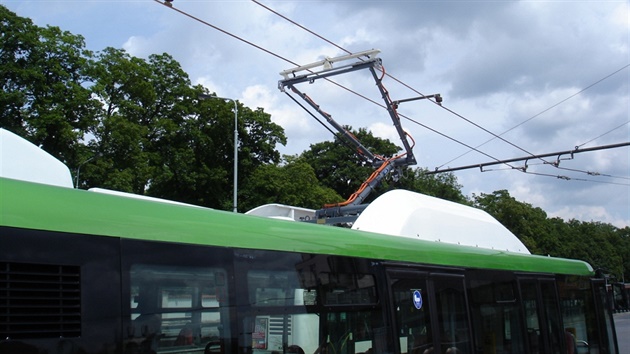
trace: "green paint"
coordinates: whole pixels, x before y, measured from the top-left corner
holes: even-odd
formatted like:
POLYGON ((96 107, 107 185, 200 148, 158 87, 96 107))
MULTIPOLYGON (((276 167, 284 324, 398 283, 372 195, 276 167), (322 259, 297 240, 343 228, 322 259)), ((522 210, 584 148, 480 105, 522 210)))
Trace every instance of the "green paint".
POLYGON ((0 226, 148 240, 229 247, 326 254, 469 268, 501 269, 517 271, 583 275, 593 275, 592 269, 587 263, 580 261, 527 255, 384 235, 320 225, 278 220, 214 210, 142 200, 24 182, 0 178, 0 226))

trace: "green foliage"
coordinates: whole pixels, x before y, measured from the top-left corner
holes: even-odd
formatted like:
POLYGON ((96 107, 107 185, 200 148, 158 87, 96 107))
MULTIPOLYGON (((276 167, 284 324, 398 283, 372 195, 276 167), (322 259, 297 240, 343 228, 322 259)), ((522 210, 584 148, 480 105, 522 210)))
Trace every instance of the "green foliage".
MULTIPOLYGON (((355 150, 353 146, 338 137, 335 141, 327 141, 310 145, 310 149, 301 154, 300 158, 313 167, 317 179, 325 186, 334 190, 340 195, 347 198, 358 189, 365 180, 371 175, 375 168, 370 164, 355 150)), ((391 157, 401 149, 389 141, 375 137, 372 133, 363 128, 353 132, 351 127, 344 127, 350 132, 373 154, 391 157)), ((388 189, 386 184, 379 187, 376 192, 371 195, 368 201, 388 189)))
POLYGON ((416 169, 406 169, 405 173, 398 184, 399 188, 406 189, 420 193, 466 205, 471 203, 462 192, 462 185, 459 184, 455 175, 451 173, 433 174, 427 174, 428 169, 418 168, 416 169))
POLYGON ((321 186, 312 167, 302 159, 289 159, 284 165, 270 164, 263 165, 256 169, 244 186, 242 194, 242 204, 245 211, 264 204, 275 203, 318 209, 325 203, 339 202, 343 200, 333 189, 321 186))
POLYGON ((67 164, 75 164, 78 158, 79 141, 94 125, 93 113, 98 104, 90 95, 85 83, 88 79, 86 71, 91 59, 91 53, 84 49, 84 41, 83 37, 62 31, 56 27, 41 28, 34 25, 30 20, 21 18, 0 5, 0 30, 2 41, 0 45, 0 80, 2 87, 0 94, 0 126, 19 134, 47 151, 67 164))
MULTIPOLYGON (((234 116, 233 103, 216 99, 200 101, 198 95, 205 92, 202 87, 194 87, 180 65, 168 54, 152 55, 145 59, 133 57, 121 49, 107 48, 96 54, 84 50, 84 39, 54 27, 40 28, 0 6, 0 24, 3 41, 0 45, 0 78, 3 90, 0 94, 0 126, 26 138, 66 163, 80 177, 79 186, 84 189, 95 186, 177 200, 209 207, 231 209, 234 116)), ((271 117, 260 108, 253 110, 238 103, 239 163, 239 181, 244 181, 261 165, 279 162, 280 157, 275 145, 287 143, 283 128, 271 122, 271 117)))
POLYGON ((613 275, 619 280, 623 279, 625 274, 630 274, 630 228, 618 229, 612 225, 596 222, 585 222, 574 220, 566 222, 558 218, 548 218, 543 210, 526 203, 520 202, 513 198, 505 189, 488 194, 473 195, 473 205, 489 213, 513 233, 527 246, 531 253, 535 254, 584 260, 591 264, 596 269, 601 269, 613 275))
MULTIPOLYGON (((310 149, 301 154, 300 158, 312 166, 319 181, 325 186, 334 190, 340 195, 346 198, 359 189, 362 183, 375 171, 375 167, 365 161, 351 146, 337 139, 311 145, 310 149)), ((403 167, 401 176, 387 176, 365 201, 369 202, 392 188, 401 188, 464 204, 470 203, 462 193, 456 178, 453 174, 426 174, 426 169, 403 167)), ((376 137, 370 132, 363 128, 353 132, 350 127, 346 127, 372 154, 390 157, 396 155, 401 149, 388 140, 376 137)))
POLYGON ((474 206, 488 212, 513 233, 518 236, 531 252, 535 254, 543 254, 547 250, 540 248, 539 242, 542 242, 541 236, 541 229, 547 217, 546 213, 542 209, 533 207, 529 204, 521 202, 510 196, 508 191, 504 190, 500 190, 489 194, 473 195, 474 202, 474 206))

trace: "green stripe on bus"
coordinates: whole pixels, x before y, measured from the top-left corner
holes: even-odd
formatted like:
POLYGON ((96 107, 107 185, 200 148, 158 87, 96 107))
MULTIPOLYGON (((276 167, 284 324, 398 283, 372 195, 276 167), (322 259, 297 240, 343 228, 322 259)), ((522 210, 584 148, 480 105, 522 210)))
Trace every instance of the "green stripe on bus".
POLYGON ((31 183, 0 178, 0 222, 2 226, 20 228, 135 239, 227 247, 338 255, 373 259, 470 268, 499 269, 515 271, 583 275, 593 275, 592 269, 587 263, 580 261, 529 255, 406 238, 313 224, 279 220, 195 207, 150 201, 31 183))

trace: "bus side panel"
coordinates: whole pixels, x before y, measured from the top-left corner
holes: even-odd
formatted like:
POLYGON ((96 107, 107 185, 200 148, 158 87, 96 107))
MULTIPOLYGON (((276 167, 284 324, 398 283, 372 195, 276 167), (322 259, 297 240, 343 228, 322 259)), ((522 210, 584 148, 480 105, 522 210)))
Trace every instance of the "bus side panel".
POLYGON ((120 274, 119 239, 113 238, 1 227, 0 236, 0 352, 4 354, 53 352, 76 353, 110 353, 119 352, 121 339, 120 309, 120 274))

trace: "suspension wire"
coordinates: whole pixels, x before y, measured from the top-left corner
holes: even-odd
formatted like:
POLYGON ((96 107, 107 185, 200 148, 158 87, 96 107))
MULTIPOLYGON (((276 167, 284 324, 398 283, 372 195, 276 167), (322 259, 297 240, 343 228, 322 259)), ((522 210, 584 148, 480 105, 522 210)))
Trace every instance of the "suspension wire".
MULTIPOLYGON (((263 4, 256 0, 251 0, 251 1, 296 26, 317 37, 348 54, 352 54, 352 52, 348 50, 302 25, 282 14, 263 4)), ((397 112, 398 115, 422 127, 440 135, 461 145, 465 146, 471 150, 468 151, 475 151, 493 159, 499 161, 498 159, 480 151, 478 149, 468 145, 456 139, 439 132, 425 125, 420 123, 401 113, 397 112)), ((435 101, 421 93, 417 90, 388 73, 383 72, 383 74, 411 90, 420 96, 443 108, 444 108, 435 101)), ((332 81, 327 80, 340 87, 356 94, 362 98, 384 109, 388 109, 384 105, 371 99, 370 99, 332 81)), ((447 110, 463 119, 468 120, 462 116, 448 109, 447 110)), ((527 153, 528 152, 513 144, 507 141, 504 141, 527 153)), ((495 134, 489 131, 484 128, 480 127, 482 129, 493 135, 495 134)))
MULTIPOLYGON (((500 136, 507 132, 498 135, 495 133, 468 119, 462 115, 427 97, 414 88, 398 79, 388 73, 383 74, 387 76, 407 88, 424 98, 427 99, 437 105, 441 108, 493 136, 488 142, 497 138, 510 145, 532 156, 536 156, 534 154, 507 140, 500 136)), ((251 0, 251 1, 267 10, 304 30, 343 51, 351 55, 351 52, 313 31, 265 5, 256 0, 251 0)), ((473 151, 480 152, 478 149, 481 145, 475 148, 471 148, 468 152, 473 151)), ((418 123, 401 114, 399 115, 417 124, 418 123)), ((377 103, 377 104, 383 108, 387 108, 382 105, 377 103)), ((467 144, 462 144, 463 145, 470 148, 467 144)), ((457 142, 461 144, 461 142, 451 139, 457 142)), ((373 103, 377 102, 369 100, 373 103)), ((445 166, 444 164, 439 167, 445 166)))
MULTIPOLYGON (((534 157, 535 155, 504 139, 501 136, 532 120, 537 117, 578 95, 630 66, 630 63, 622 67, 571 95, 533 116, 523 121, 498 135, 469 120, 463 116, 442 105, 438 106, 466 121, 493 136, 492 138, 461 155, 435 168, 438 169, 449 163, 458 159, 472 151, 479 152, 478 148, 497 138, 534 157)), ((296 26, 317 37, 348 54, 352 52, 302 25, 256 0, 251 1, 296 26)), ((555 163, 551 163, 539 157, 538 158, 545 164, 551 165, 559 169, 588 174, 589 175, 605 175, 600 173, 575 169, 564 168, 559 166, 559 160, 555 163)), ((412 87, 384 71, 383 74, 394 80, 424 98, 428 98, 412 87)), ((577 148, 602 136, 610 132, 609 131, 583 144, 576 147, 577 148)), ((397 114, 411 121, 411 119, 397 112, 397 114)), ((368 100, 384 108, 384 106, 378 103, 368 99, 368 100)), ((434 100, 429 99, 432 103, 437 104, 434 100)), ((628 123, 626 122, 612 131, 628 123)))
MULTIPOLYGON (((498 135, 501 136, 517 128, 558 106, 563 103, 580 94, 591 88, 596 85, 609 78, 630 66, 630 64, 627 64, 593 83, 587 86, 575 93, 556 103, 540 112, 525 120, 505 131, 498 135)), ((472 151, 470 150, 442 164, 437 168, 440 168, 466 155, 472 151)), ((492 138, 476 146, 478 148, 494 140, 494 138, 492 138)), ((585 143, 578 146, 581 146, 598 138, 606 134, 606 133, 585 143)), ((621 126, 628 123, 628 122, 622 124, 621 126)), ((612 130, 620 128, 618 127, 612 130)))
MULTIPOLYGON (((211 24, 199 18, 189 14, 184 11, 178 9, 171 5, 167 5, 159 0, 152 0, 165 6, 181 14, 205 25, 221 32, 233 38, 248 44, 273 56, 296 66, 300 65, 267 49, 253 43, 229 32, 211 24)), ((464 146, 496 161, 500 160, 492 156, 473 147, 447 135, 438 131, 407 116, 399 113, 398 115, 408 120, 413 123, 437 134, 452 141, 464 146)), ((387 109, 384 105, 369 98, 340 84, 333 81, 328 78, 324 78, 329 82, 370 102, 384 109, 387 109)), ((388 73, 387 76, 391 77, 388 73)))
POLYGON ((629 120, 624 123, 602 134, 586 142, 576 146, 576 150, 577 149, 583 146, 610 133, 620 128, 629 123, 630 123, 630 120, 629 120))
POLYGON ((203 24, 227 35, 231 37, 247 44, 275 57, 297 66, 299 66, 298 64, 269 50, 262 47, 256 44, 236 35, 229 32, 209 23, 203 20, 177 8, 160 0, 152 0, 157 3, 165 6, 183 15, 203 24))
MULTIPOLYGON (((528 167, 531 166, 526 163, 524 167, 517 167, 512 169, 523 173, 538 176, 547 177, 551 177, 562 180, 569 181, 576 181, 591 182, 595 183, 616 185, 625 186, 630 186, 630 184, 626 183, 613 182, 607 181, 595 180, 580 178, 571 177, 564 175, 556 175, 545 173, 528 171, 528 167)), ((479 167, 481 172, 490 172, 503 171, 508 170, 504 168, 490 169, 484 169, 482 165, 470 167, 479 167)), ((425 174, 433 174, 437 172, 425 172, 425 174)))
MULTIPOLYGON (((159 0, 153 0, 157 3, 164 5, 181 14, 216 30, 262 51, 284 61, 296 66, 300 66, 297 63, 243 38, 220 28, 186 12, 173 7, 172 4, 163 2, 159 0)), ((425 98, 444 109, 450 113, 462 119, 522 151, 534 157, 535 155, 520 147, 502 138, 498 135, 486 129, 466 118, 462 115, 442 105, 421 93, 414 88, 387 73, 387 76, 419 95, 425 98)), ((513 169, 521 170, 526 173, 530 173, 520 168, 509 165, 509 164, 458 140, 425 125, 403 114, 398 113, 399 116, 404 118, 415 124, 431 131, 443 137, 455 142, 492 159, 499 163, 503 163, 513 169)), ((347 50, 337 45, 303 26, 298 24, 291 20, 254 0, 251 0, 255 3, 272 12, 323 40, 348 53, 352 53, 347 50)), ((384 105, 379 103, 340 84, 326 78, 326 80, 341 88, 358 96, 386 110, 384 105)), ((567 179, 566 177, 560 176, 546 175, 549 176, 567 179)), ((557 105, 567 100, 568 98, 556 104, 557 105)), ((305 107, 301 107, 312 115, 305 107)), ((545 163, 552 164, 539 158, 545 163)), ((579 92, 581 92, 594 85, 592 85, 579 92)), ((618 72, 630 65, 628 64, 618 72)), ((609 75, 610 77, 617 72, 609 75)), ((317 121, 324 125, 321 121, 317 121)), ((535 118, 533 117, 527 120, 535 118)), ((524 124, 526 121, 520 124, 524 124)))
MULTIPOLYGON (((600 173, 598 172, 586 171, 588 175, 595 176, 600 176, 607 177, 615 179, 619 179, 630 180, 630 177, 621 176, 617 176, 608 174, 600 173)), ((575 172, 585 172, 582 170, 574 169, 557 166, 553 166, 561 170, 565 170, 575 172)), ((535 165, 546 165, 548 164, 542 163, 533 163, 528 166, 535 165)), ((557 161, 554 165, 559 163, 557 161)), ((567 159, 562 159, 565 160, 567 159)))
MULTIPOLYGON (((458 159, 472 151, 480 152, 485 155, 490 156, 477 149, 491 141, 502 136, 539 116, 585 91, 629 66, 629 64, 588 86, 559 102, 503 132, 498 135, 491 133, 494 137, 475 147, 471 147, 457 140, 419 123, 404 115, 397 112, 397 115, 403 117, 412 122, 469 148, 467 152, 454 158, 438 167, 438 169, 449 163, 458 159)), ((283 15, 255 0, 250 0, 253 2, 273 13, 341 50, 351 55, 351 52, 283 15)), ((630 186, 630 184, 627 184, 584 179, 571 178, 564 176, 556 176, 532 172, 522 169, 521 172, 548 177, 554 177, 559 179, 588 182, 630 186)), ((439 104, 435 101, 427 97, 419 91, 388 73, 385 75, 424 98, 444 109, 464 119, 462 116, 439 104)), ((576 146, 576 150, 580 147, 609 133, 619 128, 628 123, 628 121, 618 127, 580 145, 576 146)), ((558 164, 551 164, 560 169, 566 169, 568 168, 559 167, 558 164)), ((372 102, 385 109, 385 107, 373 101, 372 102)), ((578 172, 583 172, 591 174, 591 172, 576 170, 578 172)), ((542 160, 544 164, 549 164, 544 160, 542 160)), ((616 178, 609 175, 602 175, 605 176, 616 178)), ((336 85, 343 88, 342 85, 336 85)), ((501 140, 505 141, 502 137, 501 140)))
POLYGON ((289 22, 296 26, 317 37, 337 48, 349 54, 353 54, 350 51, 338 45, 322 36, 311 30, 305 27, 289 18, 276 11, 265 5, 256 0, 251 0, 251 1, 267 10, 289 22))
POLYGON ((590 182, 595 183, 615 185, 626 186, 630 187, 630 184, 626 183, 613 182, 607 181, 594 180, 590 179, 578 178, 571 177, 559 175, 554 175, 534 172, 526 171, 522 171, 525 173, 539 176, 550 177, 554 177, 558 179, 569 181, 573 181, 590 182))

